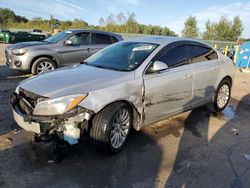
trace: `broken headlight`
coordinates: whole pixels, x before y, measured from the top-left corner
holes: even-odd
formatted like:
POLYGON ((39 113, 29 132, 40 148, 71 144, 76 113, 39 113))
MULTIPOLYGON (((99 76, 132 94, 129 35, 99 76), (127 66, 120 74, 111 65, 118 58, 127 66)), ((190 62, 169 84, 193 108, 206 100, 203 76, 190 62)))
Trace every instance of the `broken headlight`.
POLYGON ((82 101, 87 97, 87 93, 86 95, 71 95, 57 98, 40 101, 37 104, 33 112, 34 115, 58 115, 64 113, 73 109, 74 108, 82 101))

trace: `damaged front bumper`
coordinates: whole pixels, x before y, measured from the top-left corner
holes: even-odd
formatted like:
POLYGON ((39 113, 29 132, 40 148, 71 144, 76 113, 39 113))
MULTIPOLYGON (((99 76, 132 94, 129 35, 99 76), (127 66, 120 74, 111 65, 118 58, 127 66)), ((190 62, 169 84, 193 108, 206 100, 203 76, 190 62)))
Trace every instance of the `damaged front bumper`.
POLYGON ((21 113, 16 104, 15 106, 13 106, 12 110, 14 119, 18 125, 27 131, 32 132, 39 134, 41 133, 40 125, 39 123, 24 121, 24 114, 21 113))
POLYGON ((92 111, 85 109, 81 107, 77 107, 70 111, 59 115, 43 116, 37 115, 33 115, 31 109, 30 111, 29 106, 31 105, 23 103, 23 99, 19 97, 15 92, 11 98, 13 116, 16 123, 26 131, 34 133, 38 135, 47 135, 56 133, 62 136, 60 137, 67 141, 71 144, 76 144, 78 139, 80 138, 80 135, 83 131, 88 129, 88 121, 93 113, 92 111))

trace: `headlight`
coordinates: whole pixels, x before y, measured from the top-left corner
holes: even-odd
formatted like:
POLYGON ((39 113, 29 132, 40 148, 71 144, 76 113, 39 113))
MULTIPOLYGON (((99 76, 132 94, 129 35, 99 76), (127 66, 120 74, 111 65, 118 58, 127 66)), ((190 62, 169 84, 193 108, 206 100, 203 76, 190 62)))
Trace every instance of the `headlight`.
POLYGON ((50 99, 38 102, 33 112, 34 115, 58 115, 71 110, 76 107, 79 103, 87 97, 87 93, 86 95, 71 95, 53 99, 50 99))
POLYGON ((25 49, 12 49, 11 52, 13 55, 23 55, 29 50, 25 49))

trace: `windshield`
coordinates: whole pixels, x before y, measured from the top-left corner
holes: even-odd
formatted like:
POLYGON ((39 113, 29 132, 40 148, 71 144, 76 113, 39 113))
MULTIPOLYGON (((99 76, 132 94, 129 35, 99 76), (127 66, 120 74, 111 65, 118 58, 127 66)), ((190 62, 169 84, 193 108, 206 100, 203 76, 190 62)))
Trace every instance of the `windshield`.
POLYGON ((54 43, 56 43, 60 41, 73 32, 69 31, 63 31, 58 33, 57 34, 47 38, 48 39, 46 39, 43 41, 54 43))
POLYGON ((85 61, 86 64, 92 66, 109 69, 123 71, 128 71, 135 70, 151 53, 158 45, 156 44, 137 42, 119 42, 117 43, 112 45, 106 48, 105 48, 89 58, 85 61))

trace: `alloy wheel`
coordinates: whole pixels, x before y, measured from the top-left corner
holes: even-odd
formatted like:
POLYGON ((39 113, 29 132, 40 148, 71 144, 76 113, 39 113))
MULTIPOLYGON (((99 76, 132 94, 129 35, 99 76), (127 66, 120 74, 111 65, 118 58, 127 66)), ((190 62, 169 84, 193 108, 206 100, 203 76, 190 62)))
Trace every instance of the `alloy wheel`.
POLYGON ((123 108, 116 113, 112 123, 112 128, 110 134, 110 139, 112 147, 116 149, 122 146, 126 139, 129 132, 130 124, 130 115, 128 110, 123 108))
POLYGON ((54 70, 54 68, 53 64, 47 61, 42 61, 44 62, 39 63, 37 67, 37 74, 43 73, 49 71, 54 70))
POLYGON ((217 106, 220 108, 224 108, 227 104, 229 99, 230 93, 230 89, 228 85, 227 84, 223 84, 219 90, 217 97, 217 106))

